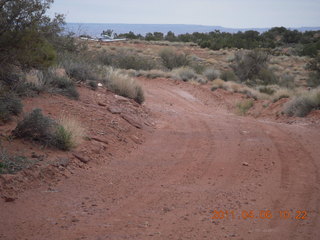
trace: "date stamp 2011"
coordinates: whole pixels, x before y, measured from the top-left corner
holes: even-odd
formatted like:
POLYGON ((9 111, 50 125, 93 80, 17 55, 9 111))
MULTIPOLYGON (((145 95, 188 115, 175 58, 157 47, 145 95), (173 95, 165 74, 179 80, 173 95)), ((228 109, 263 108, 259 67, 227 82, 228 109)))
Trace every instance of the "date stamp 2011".
POLYGON ((240 219, 247 220, 254 219, 269 220, 275 218, 281 219, 284 220, 305 220, 308 218, 308 214, 306 210, 298 210, 294 211, 286 210, 273 211, 269 210, 257 210, 259 211, 249 210, 236 211, 232 210, 214 210, 213 212, 212 210, 212 215, 211 219, 219 220, 228 219, 226 220, 240 219))

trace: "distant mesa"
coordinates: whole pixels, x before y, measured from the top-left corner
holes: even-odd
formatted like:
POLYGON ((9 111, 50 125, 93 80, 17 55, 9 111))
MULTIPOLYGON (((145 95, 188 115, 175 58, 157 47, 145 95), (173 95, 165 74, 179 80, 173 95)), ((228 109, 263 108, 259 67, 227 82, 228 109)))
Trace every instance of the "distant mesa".
MULTIPOLYGON (((84 34, 89 35, 95 38, 101 39, 101 41, 119 41, 123 40, 113 38, 109 36, 101 36, 101 33, 106 29, 111 29, 118 34, 127 33, 131 31, 137 34, 145 35, 150 32, 161 32, 165 34, 170 31, 176 34, 181 34, 198 32, 205 33, 211 32, 217 30, 224 32, 235 33, 240 31, 244 32, 245 31, 252 30, 257 31, 261 33, 269 30, 271 28, 227 28, 219 26, 192 25, 178 24, 134 24, 96 23, 67 23, 67 30, 73 32, 78 36, 84 34)), ((316 31, 320 30, 320 27, 302 27, 298 28, 288 28, 292 30, 295 29, 302 32, 309 31, 316 31)))

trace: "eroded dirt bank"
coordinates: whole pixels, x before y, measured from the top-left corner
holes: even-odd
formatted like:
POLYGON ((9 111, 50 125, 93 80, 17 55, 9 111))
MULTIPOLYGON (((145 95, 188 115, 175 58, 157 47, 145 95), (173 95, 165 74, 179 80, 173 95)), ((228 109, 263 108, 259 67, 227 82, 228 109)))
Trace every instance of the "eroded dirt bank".
POLYGON ((291 125, 237 116, 229 112, 223 105, 223 100, 204 91, 168 80, 140 80, 146 92, 146 105, 152 113, 156 128, 145 132, 145 142, 130 153, 111 159, 103 164, 89 163, 89 168, 76 170, 73 175, 51 186, 45 185, 41 187, 23 192, 14 202, 0 203, 0 239, 67 239, 91 239, 96 240, 113 239, 287 239, 320 239, 319 203, 320 195, 319 191, 320 141, 319 125, 296 123, 291 125), (214 210, 230 212, 228 219, 212 219, 214 210), (271 219, 261 219, 260 212, 270 210, 272 214, 271 219), (289 219, 281 219, 278 211, 288 211, 291 215, 289 219), (307 211, 306 219, 295 219, 298 211, 307 211), (250 211, 254 212, 254 217, 250 218, 250 211))

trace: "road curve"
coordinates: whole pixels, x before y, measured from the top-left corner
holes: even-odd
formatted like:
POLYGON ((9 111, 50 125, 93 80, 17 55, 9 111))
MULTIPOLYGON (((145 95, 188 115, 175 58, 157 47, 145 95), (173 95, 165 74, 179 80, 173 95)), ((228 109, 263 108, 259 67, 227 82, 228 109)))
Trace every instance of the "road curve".
POLYGON ((41 188, 25 191, 15 203, 0 206, 0 239, 72 240, 81 239, 95 240, 140 239, 265 239, 320 239, 319 205, 320 201, 319 181, 320 151, 320 132, 318 127, 298 125, 289 125, 237 116, 222 109, 219 102, 202 100, 210 98, 210 92, 198 91, 193 92, 168 80, 140 80, 146 92, 146 106, 151 110, 156 122, 156 129, 147 135, 145 143, 123 159, 115 159, 104 166, 95 166, 58 183, 55 187, 57 191, 48 193, 41 188), (287 220, 283 213, 290 214, 287 220), (213 214, 216 209, 220 214, 213 214))

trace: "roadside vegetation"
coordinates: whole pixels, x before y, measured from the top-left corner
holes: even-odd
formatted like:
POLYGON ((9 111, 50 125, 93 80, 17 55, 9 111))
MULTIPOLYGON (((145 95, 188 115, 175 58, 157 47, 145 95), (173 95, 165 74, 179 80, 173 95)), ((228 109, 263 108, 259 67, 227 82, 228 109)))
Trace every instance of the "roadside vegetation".
POLYGON ((290 48, 292 53, 297 55, 315 57, 320 49, 319 31, 312 31, 300 32, 296 30, 291 30, 284 27, 275 27, 263 33, 251 30, 243 32, 231 33, 216 31, 205 33, 199 33, 199 32, 176 35, 170 31, 166 34, 160 33, 161 32, 148 33, 144 36, 140 35, 141 34, 136 35, 132 32, 117 35, 118 37, 136 40, 142 40, 159 43, 162 45, 173 46, 174 43, 177 47, 181 43, 193 43, 198 45, 203 48, 208 48, 212 50, 218 50, 226 48, 248 49, 265 48, 272 49, 273 54, 278 54, 281 52, 281 48, 290 48))
POLYGON ((24 117, 22 121, 19 122, 13 132, 13 137, 26 139, 35 142, 37 142, 45 147, 54 147, 61 150, 67 151, 78 145, 84 135, 84 131, 80 124, 76 120, 69 118, 64 117, 57 121, 43 115, 41 109, 35 109, 24 117))

